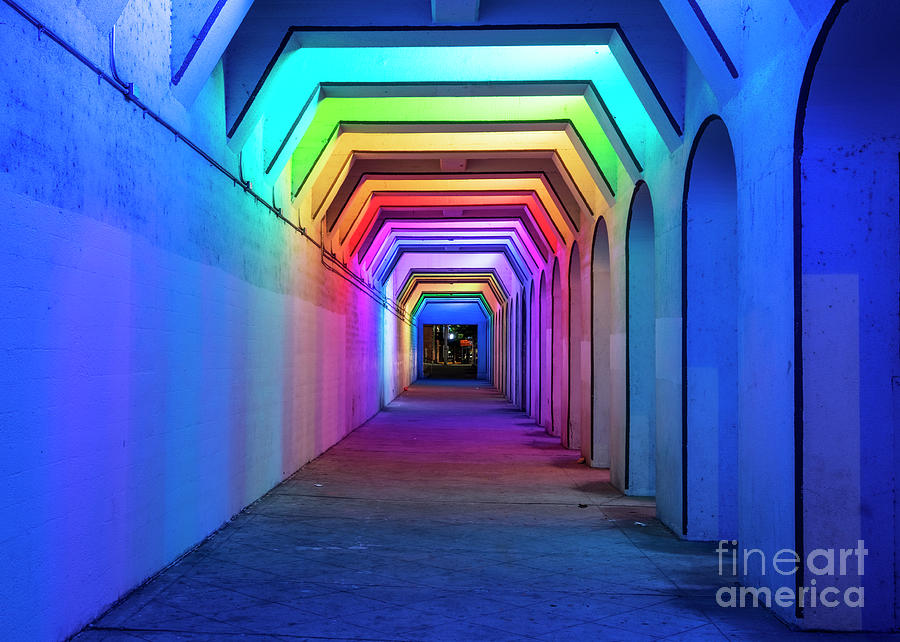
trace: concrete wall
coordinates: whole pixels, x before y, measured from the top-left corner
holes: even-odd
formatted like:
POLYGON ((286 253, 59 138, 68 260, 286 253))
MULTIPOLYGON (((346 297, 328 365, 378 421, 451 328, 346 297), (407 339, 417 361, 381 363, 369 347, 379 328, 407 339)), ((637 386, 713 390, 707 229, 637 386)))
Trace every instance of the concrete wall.
MULTIPOLYGON (((802 472, 806 494, 804 544, 797 534, 795 482, 794 315, 794 127, 803 77, 813 44, 834 2, 796 3, 776 0, 725 7, 710 0, 699 2, 736 70, 732 74, 687 2, 662 2, 688 49, 684 81, 685 111, 683 143, 670 149, 652 142, 643 147, 644 180, 654 199, 657 507, 660 518, 677 533, 698 539, 735 536, 743 549, 758 548, 770 561, 779 549, 850 546, 855 532, 875 544, 883 566, 860 580, 884 601, 869 617, 850 610, 806 609, 801 619, 792 607, 774 606, 779 615, 804 627, 883 628, 894 626, 888 596, 895 594, 898 552, 886 533, 896 529, 896 512, 890 498, 896 458, 888 462, 895 425, 896 351, 889 347, 876 356, 866 345, 892 346, 896 339, 896 282, 875 275, 896 275, 896 132, 880 120, 896 102, 891 91, 877 90, 895 76, 887 42, 876 35, 896 26, 898 11, 890 2, 854 2, 855 33, 836 49, 836 64, 856 80, 838 81, 829 99, 838 114, 823 131, 842 130, 824 142, 825 154, 801 174, 822 192, 803 206, 822 215, 823 229, 814 240, 850 267, 825 266, 811 245, 804 251, 812 273, 803 272, 804 307, 842 349, 812 343, 803 354, 804 377, 817 377, 820 391, 841 389, 841 413, 825 416, 817 406, 806 417, 804 457, 818 464, 802 472), (726 370, 731 384, 724 421, 721 402, 711 425, 717 424, 715 440, 697 436, 701 450, 688 457, 687 533, 683 532, 682 437, 683 417, 703 423, 696 413, 709 410, 710 394, 694 391, 682 407, 682 220, 689 153, 703 123, 713 114, 721 117, 732 141, 737 191, 733 230, 719 235, 731 245, 725 265, 688 265, 700 284, 703 271, 722 281, 710 291, 726 288, 730 296, 712 295, 706 307, 708 328, 730 327, 729 364, 714 364, 716 382, 726 370), (836 208, 863 216, 888 215, 843 233, 830 232, 829 217, 839 215, 836 208), (857 280, 868 281, 872 293, 869 303, 861 296, 857 280), (843 528, 836 528, 835 510, 851 517, 843 528), (856 120, 879 129, 860 133, 856 120), (700 523, 711 510, 716 513, 707 526, 700 523), (838 302, 846 314, 833 312, 838 302), (875 301, 889 301, 888 310, 875 301)), ((619 348, 625 328, 625 227, 629 179, 619 176, 616 204, 603 214, 609 228, 612 320, 610 350, 611 479, 621 487, 624 480, 624 351, 619 348)), ((742 581, 761 587, 794 589, 795 579, 751 566, 742 581)), ((707 345, 717 358, 723 355, 720 336, 707 345)), ((688 284, 688 305, 703 308, 688 284)), ((562 386, 554 366, 554 404, 562 386)), ((721 215, 721 205, 714 202, 706 219, 721 215)), ((689 378, 704 374, 688 362, 689 378)), ((553 332, 555 359, 563 353, 553 332)), ((554 417, 570 411, 554 408, 554 417)))
MULTIPOLYGON (((75 632, 126 592, 186 551, 244 507, 379 410, 380 391, 367 382, 379 379, 383 365, 377 337, 383 327, 382 308, 322 265, 318 248, 276 218, 174 136, 142 114, 66 52, 5 7, 0 7, 0 49, 9 53, 0 86, 4 114, 0 121, 0 281, 0 335, 0 481, 5 519, 0 520, 0 604, 0 637, 7 639, 58 639, 75 632)), ((167 4, 128 8, 120 20, 121 72, 156 109, 172 115, 179 126, 235 172, 238 160, 225 149, 222 74, 218 68, 188 112, 168 92, 168 43, 157 39, 169 17, 167 4)), ((47 20, 105 66, 106 36, 74 8, 57 6, 47 20)), ((401 358, 387 367, 394 377, 386 401, 410 380, 409 363, 401 358)), ((407 334, 399 324, 392 330, 400 344, 407 334)))
POLYGON ((884 629, 896 624, 896 602, 892 602, 897 584, 896 505, 886 500, 896 491, 898 460, 896 453, 896 384, 900 370, 900 231, 898 169, 900 165, 900 123, 896 117, 900 97, 900 73, 894 60, 900 51, 896 38, 900 12, 884 3, 865 6, 852 3, 841 9, 820 41, 823 46, 814 68, 803 123, 803 152, 800 161, 801 248, 803 427, 802 527, 807 548, 855 548, 861 540, 868 551, 863 567, 852 561, 845 574, 829 581, 842 591, 854 586, 865 585, 866 609, 808 609, 804 619, 812 626, 846 629, 884 629), (874 25, 872 15, 881 16, 874 25))
MULTIPOLYGON (((793 334, 794 314, 794 130, 797 102, 813 43, 833 3, 827 0, 806 3, 773 1, 731 8, 708 0, 699 2, 736 66, 739 77, 732 78, 687 3, 662 0, 692 57, 687 66, 685 141, 692 141, 701 122, 711 114, 722 115, 734 145, 738 192, 737 241, 738 268, 737 313, 738 390, 737 463, 737 537, 743 549, 759 548, 769 561, 782 548, 792 549, 801 544, 795 536, 794 378, 796 369, 793 334)), ((667 491, 672 481, 663 460, 674 465, 674 435, 663 424, 658 432, 658 503, 660 515, 678 532, 680 515, 667 491)), ((852 2, 868 24, 851 46, 848 42, 840 55, 868 41, 877 24, 896 25, 898 12, 891 2, 852 2)), ((799 620, 793 607, 774 606, 779 615, 806 628, 860 616, 851 609, 817 609, 826 619, 821 620, 808 607, 799 620)), ((793 589, 795 580, 751 565, 743 583, 775 589, 782 586, 793 589)), ((657 210, 667 207, 668 198, 681 202, 674 182, 663 188, 653 177, 657 170, 648 168, 648 180, 657 210)), ((824 524, 834 525, 841 500, 821 487, 811 490, 826 502, 817 511, 824 524)), ((888 503, 859 483, 845 499, 856 508, 869 502, 893 513, 888 503)), ((849 545, 829 530, 820 530, 817 546, 838 547, 849 545)), ((864 581, 879 593, 894 594, 894 586, 871 577, 864 581)), ((865 64, 842 61, 846 69, 862 70, 875 59, 891 59, 882 52, 865 64)), ((842 442, 833 442, 826 449, 841 460, 847 455, 842 442)), ((844 102, 840 128, 854 112, 844 102)), ((811 428, 816 443, 825 444, 830 440, 811 428)), ((665 290, 657 308, 674 300, 665 290)), ((660 363, 675 355, 657 351, 660 363)), ((807 535, 804 555, 814 546, 807 535)), ((657 421, 667 422, 658 405, 657 421)), ((853 145, 866 144, 858 136, 853 145)), ((835 155, 829 162, 843 163, 835 155)))

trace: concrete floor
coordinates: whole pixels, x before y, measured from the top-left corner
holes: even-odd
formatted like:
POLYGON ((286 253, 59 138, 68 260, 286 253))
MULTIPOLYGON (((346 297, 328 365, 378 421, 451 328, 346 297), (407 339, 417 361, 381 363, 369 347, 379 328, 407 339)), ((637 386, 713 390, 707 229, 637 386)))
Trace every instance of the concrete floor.
POLYGON ((714 545, 680 542, 655 519, 653 501, 624 497, 608 484, 608 472, 576 464, 577 453, 566 450, 481 381, 432 381, 415 385, 378 416, 258 501, 191 553, 107 612, 77 637, 80 642, 102 639, 332 639, 403 640, 608 639, 613 640, 811 638, 788 630, 763 609, 722 609, 713 599, 719 582, 714 545))

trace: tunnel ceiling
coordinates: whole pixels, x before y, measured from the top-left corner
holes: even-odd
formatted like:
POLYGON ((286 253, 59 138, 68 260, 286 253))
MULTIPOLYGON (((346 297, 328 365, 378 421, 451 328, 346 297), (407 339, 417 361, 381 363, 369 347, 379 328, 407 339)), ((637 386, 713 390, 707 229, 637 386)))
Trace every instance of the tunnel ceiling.
MULTIPOLYGON (((569 251, 574 241, 590 233, 595 223, 640 176, 646 158, 657 150, 671 150, 680 143, 682 103, 671 91, 664 96, 618 21, 579 27, 543 27, 380 29, 303 28, 298 10, 276 2, 256 3, 245 18, 225 53, 226 123, 230 146, 241 155, 242 171, 260 185, 287 184, 299 225, 309 227, 332 256, 414 319, 423 306, 452 301, 478 302, 489 320, 518 292, 569 251)), ((659 47, 648 47, 649 33, 671 27, 667 20, 638 18, 626 2, 611 2, 609 10, 624 12, 653 69, 662 72, 664 91, 683 63, 660 56, 659 47)))

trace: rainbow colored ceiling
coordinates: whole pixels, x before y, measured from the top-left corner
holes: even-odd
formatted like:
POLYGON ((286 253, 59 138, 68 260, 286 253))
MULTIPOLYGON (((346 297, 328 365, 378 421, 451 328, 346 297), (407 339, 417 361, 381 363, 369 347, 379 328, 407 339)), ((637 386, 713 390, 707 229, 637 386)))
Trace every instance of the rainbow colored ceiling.
POLYGON ((393 312, 413 325, 422 308, 449 301, 477 303, 491 324, 508 302, 558 259, 565 259, 574 241, 588 237, 596 220, 614 204, 619 193, 639 179, 647 156, 678 145, 681 131, 631 49, 613 28, 558 30, 511 29, 490 35, 491 45, 478 30, 424 31, 306 31, 292 27, 267 65, 239 63, 244 92, 228 101, 227 124, 232 148, 241 153, 243 171, 257 185, 282 187, 297 223, 323 244, 323 252, 390 303, 393 312))

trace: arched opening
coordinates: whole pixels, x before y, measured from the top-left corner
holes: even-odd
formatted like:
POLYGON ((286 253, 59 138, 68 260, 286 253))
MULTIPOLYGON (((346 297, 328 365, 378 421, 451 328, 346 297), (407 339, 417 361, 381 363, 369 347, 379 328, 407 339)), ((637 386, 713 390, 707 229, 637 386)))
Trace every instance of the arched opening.
POLYGON ((511 331, 510 322, 510 309, 512 305, 511 299, 507 301, 503 309, 503 341, 502 350, 504 366, 502 379, 503 383, 503 390, 504 394, 509 395, 510 391, 509 380, 511 366, 509 356, 509 348, 511 331))
POLYGON ((611 383, 610 340, 612 328, 612 316, 609 237, 605 219, 601 217, 595 227, 592 247, 591 270, 591 306, 592 363, 591 372, 592 398, 591 413, 590 462, 593 467, 609 467, 611 463, 611 383))
POLYGON ((625 464, 625 491, 631 495, 654 495, 656 478, 656 355, 655 341, 656 301, 655 253, 653 207, 648 186, 642 180, 635 187, 629 212, 626 233, 626 307, 627 323, 626 342, 627 346, 626 367, 627 390, 626 403, 625 464))
POLYGON ((733 147, 725 123, 719 117, 709 117, 699 128, 688 161, 682 222, 683 258, 682 300, 683 304, 683 441, 684 490, 687 500, 683 505, 683 526, 686 537, 699 540, 732 539, 737 537, 737 349, 738 307, 737 183, 733 147))
POLYGON ((540 373, 538 390, 539 412, 539 424, 543 426, 547 432, 551 433, 551 379, 552 357, 552 318, 551 289, 548 274, 546 270, 542 272, 540 288, 540 310, 541 318, 539 330, 540 373))
POLYGON ((511 329, 510 357, 512 366, 510 381, 510 396, 514 404, 518 406, 522 402, 519 393, 519 385, 522 372, 520 342, 521 332, 520 293, 514 297, 510 321, 511 329))
POLYGON ((568 446, 565 432, 566 420, 566 381, 568 373, 567 344, 566 304, 564 298, 561 271, 558 258, 554 262, 551 284, 552 300, 552 339, 551 362, 551 420, 550 433, 563 439, 563 445, 568 446))
POLYGON ((900 442, 895 435, 900 413, 900 237, 898 205, 900 153, 900 66, 900 8, 894 2, 876 2, 838 2, 826 20, 810 58, 798 107, 795 147, 795 357, 795 450, 797 545, 801 553, 824 547, 849 546, 862 539, 869 552, 863 575, 854 568, 833 583, 841 590, 849 586, 865 586, 866 609, 805 608, 802 614, 805 628, 896 629, 900 620, 897 602, 899 548, 897 504, 892 500, 900 474, 900 442))
POLYGON ((568 447, 580 449, 587 459, 590 454, 590 415, 589 388, 586 384, 590 377, 588 356, 590 352, 590 335, 587 331, 586 302, 589 298, 589 281, 584 278, 581 253, 577 243, 573 243, 569 266, 569 299, 570 303, 569 318, 569 357, 568 414, 568 447))
POLYGON ((500 307, 498 311, 497 354, 498 358, 497 371, 497 387, 501 392, 505 393, 506 387, 506 381, 505 377, 506 369, 506 355, 505 348, 507 329, 506 322, 505 305, 500 307))

